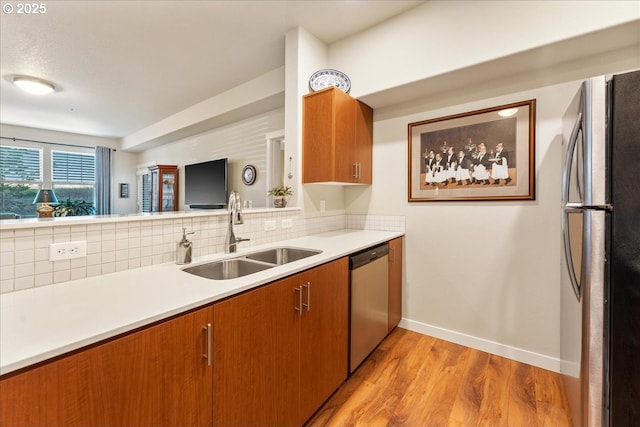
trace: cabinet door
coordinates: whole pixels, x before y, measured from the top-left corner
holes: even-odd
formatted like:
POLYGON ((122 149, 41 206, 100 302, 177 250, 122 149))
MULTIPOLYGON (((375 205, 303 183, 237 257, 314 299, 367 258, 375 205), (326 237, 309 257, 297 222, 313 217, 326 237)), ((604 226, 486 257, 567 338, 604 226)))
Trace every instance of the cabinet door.
POLYGON ((354 161, 357 165, 357 175, 354 182, 365 184, 372 184, 372 147, 373 125, 373 111, 371 107, 359 101, 355 101, 355 129, 354 152, 354 161))
POLYGON ((159 184, 160 180, 159 175, 160 177, 158 169, 151 172, 151 212, 160 212, 160 207, 159 202, 161 195, 161 188, 159 184))
POLYGON ((333 89, 334 101, 334 153, 335 175, 327 181, 347 182, 355 182, 357 173, 356 164, 355 140, 356 126, 356 107, 357 101, 345 93, 338 89, 333 89))
POLYGON ((177 203, 178 195, 178 175, 177 166, 173 165, 156 165, 151 168, 151 212, 158 212, 175 211, 178 207, 177 203))
POLYGON ((214 425, 221 426, 298 426, 299 336, 300 311, 294 309, 299 307, 301 294, 296 289, 298 280, 294 276, 214 304, 214 425))
POLYGON ((342 383, 346 379, 348 370, 348 261, 346 257, 302 273, 300 278, 303 289, 303 311, 301 329, 300 421, 299 425, 303 424, 342 383))
POLYGON ((397 326, 401 318, 402 312, 402 260, 403 254, 402 250, 403 242, 403 238, 401 237, 390 241, 389 244, 389 302, 389 331, 390 331, 397 326))
POLYGON ((212 308, 208 307, 72 355, 1 380, 0 385, 0 425, 7 426, 163 426, 211 426, 213 417, 212 392, 212 369, 203 357, 207 348, 206 325, 212 322, 212 308))
POLYGON ((177 171, 162 171, 162 212, 173 211, 177 210, 177 171))
POLYGON ((303 183, 330 181, 335 174, 334 153, 334 100, 331 91, 322 91, 308 95, 303 98, 303 183))
POLYGON ((303 97, 303 183, 324 182, 371 183, 372 109, 336 88, 328 88, 303 97))

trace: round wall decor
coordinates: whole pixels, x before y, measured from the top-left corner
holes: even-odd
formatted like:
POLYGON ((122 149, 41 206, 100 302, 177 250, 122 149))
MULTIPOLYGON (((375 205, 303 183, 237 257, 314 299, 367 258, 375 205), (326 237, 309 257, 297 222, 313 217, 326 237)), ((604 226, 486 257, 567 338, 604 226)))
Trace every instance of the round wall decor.
POLYGON ((256 179, 256 170, 254 166, 252 165, 247 165, 243 168, 242 175, 242 180, 245 185, 253 185, 256 179))

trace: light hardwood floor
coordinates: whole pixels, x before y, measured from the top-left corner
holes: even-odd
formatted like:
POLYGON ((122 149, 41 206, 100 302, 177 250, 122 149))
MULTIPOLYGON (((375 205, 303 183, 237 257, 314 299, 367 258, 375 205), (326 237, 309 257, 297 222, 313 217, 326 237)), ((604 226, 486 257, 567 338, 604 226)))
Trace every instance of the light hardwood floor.
POLYGON ((403 329, 397 327, 354 374, 325 404, 307 425, 312 427, 329 426, 393 426, 430 427, 463 426, 556 427, 571 426, 563 385, 559 374, 403 329))

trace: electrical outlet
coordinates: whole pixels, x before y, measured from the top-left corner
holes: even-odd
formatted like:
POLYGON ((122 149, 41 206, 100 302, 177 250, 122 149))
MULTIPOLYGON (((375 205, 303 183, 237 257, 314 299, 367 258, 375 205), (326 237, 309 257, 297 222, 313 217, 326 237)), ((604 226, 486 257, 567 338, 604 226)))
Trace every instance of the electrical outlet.
POLYGON ((265 220, 264 223, 264 231, 271 231, 276 230, 276 221, 274 220, 265 220))
POLYGON ((76 242, 53 243, 49 245, 49 260, 52 261, 64 260, 69 259, 85 257, 87 256, 87 241, 74 241, 76 242))
POLYGON ((282 229, 292 228, 292 219, 290 218, 286 218, 288 219, 282 219, 281 226, 282 229))
POLYGON ((325 200, 320 200, 320 212, 325 212, 326 210, 326 204, 325 200))

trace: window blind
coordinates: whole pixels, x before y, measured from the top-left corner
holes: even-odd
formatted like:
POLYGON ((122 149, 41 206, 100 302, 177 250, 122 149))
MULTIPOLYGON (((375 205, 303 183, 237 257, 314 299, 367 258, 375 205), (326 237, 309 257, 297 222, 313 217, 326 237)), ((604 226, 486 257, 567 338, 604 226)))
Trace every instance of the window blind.
POLYGON ((52 180, 55 182, 80 183, 93 184, 95 181, 95 158, 94 154, 60 151, 52 150, 52 180))
POLYGON ((42 181, 42 149, 8 146, 4 145, 0 147, 0 180, 5 181, 42 181))

